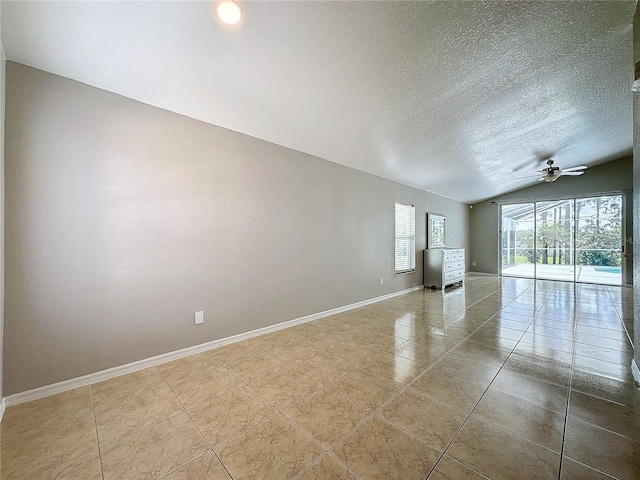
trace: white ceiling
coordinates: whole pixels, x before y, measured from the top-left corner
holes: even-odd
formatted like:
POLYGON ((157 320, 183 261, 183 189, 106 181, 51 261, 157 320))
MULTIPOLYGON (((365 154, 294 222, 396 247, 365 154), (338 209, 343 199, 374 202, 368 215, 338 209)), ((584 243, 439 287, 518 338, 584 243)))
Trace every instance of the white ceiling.
POLYGON ((636 1, 572 2, 382 2, 244 1, 245 20, 239 29, 225 28, 212 17, 212 2, 38 2, 2 1, 2 40, 7 58, 175 112, 241 132, 396 181, 468 203, 532 184, 535 180, 514 180, 538 168, 535 155, 553 152, 560 167, 597 164, 632 151, 632 17, 636 1))

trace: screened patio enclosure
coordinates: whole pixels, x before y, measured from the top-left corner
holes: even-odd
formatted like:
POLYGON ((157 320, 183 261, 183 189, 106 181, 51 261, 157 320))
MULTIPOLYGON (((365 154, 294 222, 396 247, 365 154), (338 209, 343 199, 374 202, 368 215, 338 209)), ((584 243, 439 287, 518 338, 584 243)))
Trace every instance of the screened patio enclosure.
POLYGON ((501 230, 500 235, 501 275, 532 278, 613 285, 622 285, 622 195, 604 196, 507 204, 501 205, 501 230))

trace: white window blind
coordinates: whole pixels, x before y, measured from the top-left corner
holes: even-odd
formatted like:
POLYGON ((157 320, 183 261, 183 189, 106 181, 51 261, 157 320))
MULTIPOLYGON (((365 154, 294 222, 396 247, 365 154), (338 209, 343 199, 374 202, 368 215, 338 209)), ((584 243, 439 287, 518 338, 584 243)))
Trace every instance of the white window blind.
POLYGON ((395 206, 395 273, 403 273, 410 272, 415 270, 415 207, 412 205, 407 205, 396 203, 395 206))

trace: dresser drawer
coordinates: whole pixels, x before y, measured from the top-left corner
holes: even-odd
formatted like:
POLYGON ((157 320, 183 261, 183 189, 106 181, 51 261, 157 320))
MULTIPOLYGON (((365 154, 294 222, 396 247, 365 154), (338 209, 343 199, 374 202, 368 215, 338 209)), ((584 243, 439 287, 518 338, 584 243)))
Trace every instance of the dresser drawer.
POLYGON ((455 260, 444 263, 443 268, 443 272, 447 272, 455 270, 464 269, 464 262, 456 261, 458 260, 455 260))
POLYGON ((464 280, 464 269, 457 269, 459 270, 448 271, 450 272, 445 272, 443 275, 443 282, 446 286, 446 284, 464 280))
POLYGON ((454 260, 457 260, 457 253, 455 252, 449 251, 445 251, 443 255, 443 260, 445 263, 450 262, 454 260))

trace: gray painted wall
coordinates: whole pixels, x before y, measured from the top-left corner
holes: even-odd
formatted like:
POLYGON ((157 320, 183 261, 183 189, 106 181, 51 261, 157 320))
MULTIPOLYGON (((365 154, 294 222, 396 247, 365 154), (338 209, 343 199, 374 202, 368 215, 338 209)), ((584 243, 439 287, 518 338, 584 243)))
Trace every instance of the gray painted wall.
POLYGON ((447 214, 450 246, 468 247, 468 206, 232 131, 204 123, 25 66, 7 62, 6 229, 6 268, 5 391, 8 395, 156 355, 383 295, 422 284, 422 253, 425 246, 426 211, 447 214), (417 222, 417 268, 414 274, 394 276, 394 201, 415 203, 417 222), (194 311, 205 310, 205 325, 194 326, 194 311))
POLYGON ((5 54, 1 41, 0 44, 0 197, 1 201, 0 212, 0 251, 3 252, 0 256, 0 400, 3 396, 3 372, 4 316, 4 220, 4 196, 5 191, 4 182, 4 147, 5 143, 4 139, 5 109, 5 54))
MULTIPOLYGON (((636 92, 633 96, 633 185, 633 216, 634 220, 633 237, 636 241, 640 241, 640 93, 636 92)), ((640 345, 640 248, 636 248, 634 252, 633 265, 634 293, 634 346, 636 346, 634 353, 634 359, 637 366, 640 366, 640 348, 636 348, 640 345)), ((636 6, 633 24, 633 42, 634 64, 640 61, 640 8, 636 6)), ((634 71, 631 66, 630 72, 634 71)))
MULTIPOLYGON (((471 271, 497 274, 499 269, 499 204, 504 203, 538 199, 550 199, 601 193, 625 191, 626 211, 631 208, 631 199, 633 163, 632 156, 622 158, 587 169, 584 175, 573 177, 564 177, 551 184, 542 183, 478 203, 473 205, 470 216, 471 245, 470 256, 471 262, 476 262, 476 267, 471 267, 471 271)), ((631 283, 631 265, 633 256, 628 256, 629 263, 627 283, 631 283)), ((633 244, 627 243, 625 251, 632 253, 633 244)), ((628 231, 632 231, 632 225, 622 225, 628 231)))

